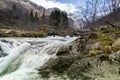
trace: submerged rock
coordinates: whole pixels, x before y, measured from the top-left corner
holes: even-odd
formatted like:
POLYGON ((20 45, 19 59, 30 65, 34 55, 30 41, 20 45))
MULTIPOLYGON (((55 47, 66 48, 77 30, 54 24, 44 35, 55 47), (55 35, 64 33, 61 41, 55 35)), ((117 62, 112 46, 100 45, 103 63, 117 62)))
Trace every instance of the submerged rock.
POLYGON ((8 56, 6 55, 8 54, 3 53, 2 49, 1 48, 0 46, 0 57, 8 56))
POLYGON ((1 52, 0 52, 0 57, 3 57, 9 55, 1 52))

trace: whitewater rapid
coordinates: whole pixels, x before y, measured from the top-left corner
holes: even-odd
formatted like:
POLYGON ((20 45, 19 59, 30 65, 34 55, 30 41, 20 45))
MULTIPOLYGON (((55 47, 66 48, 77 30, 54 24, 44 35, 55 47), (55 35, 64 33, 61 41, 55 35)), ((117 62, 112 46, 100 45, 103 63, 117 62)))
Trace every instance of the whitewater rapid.
POLYGON ((8 54, 7 56, 3 57, 0 58, 0 80, 42 80, 41 76, 36 69, 36 68, 40 67, 46 63, 50 58, 56 58, 56 54, 58 50, 60 47, 61 46, 70 42, 76 39, 76 37, 68 37, 70 36, 65 37, 61 37, 57 36, 55 37, 49 36, 51 37, 41 38, 0 38, 0 47, 2 50, 2 52, 8 54))

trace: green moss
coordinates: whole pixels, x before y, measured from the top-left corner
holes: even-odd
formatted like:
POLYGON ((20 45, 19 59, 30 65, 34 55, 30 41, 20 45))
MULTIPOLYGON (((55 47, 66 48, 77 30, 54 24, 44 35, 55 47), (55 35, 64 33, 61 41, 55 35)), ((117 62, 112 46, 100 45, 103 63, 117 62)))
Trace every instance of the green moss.
POLYGON ((0 24, 0 29, 9 29, 11 28, 5 25, 0 24))
POLYGON ((21 34, 23 38, 24 37, 42 37, 46 36, 46 33, 43 31, 31 31, 29 32, 25 32, 21 34))
MULTIPOLYGON (((106 42, 104 43, 109 44, 113 41, 109 36, 111 35, 100 32, 94 32, 94 38, 92 38, 92 42, 93 44, 97 42, 106 42)), ((93 33, 92 32, 92 34, 93 34, 93 33)), ((89 37, 90 39, 90 36, 89 37)))
POLYGON ((40 29, 38 30, 45 32, 47 32, 47 26, 49 25, 44 24, 38 28, 40 29))
POLYGON ((114 47, 113 50, 114 51, 119 51, 120 50, 120 46, 116 46, 118 47, 114 47))
POLYGON ((111 32, 111 28, 109 26, 105 26, 100 29, 103 33, 107 33, 111 32))
POLYGON ((89 54, 92 55, 96 55, 97 54, 97 50, 89 50, 89 54))
POLYGON ((120 38, 120 29, 116 29, 112 31, 112 34, 115 34, 117 39, 119 36, 120 38))
POLYGON ((113 42, 112 40, 107 40, 109 41, 105 41, 102 46, 104 48, 107 46, 111 46, 113 42))
POLYGON ((97 32, 92 32, 89 34, 89 38, 93 39, 97 39, 98 37, 96 33, 97 32))

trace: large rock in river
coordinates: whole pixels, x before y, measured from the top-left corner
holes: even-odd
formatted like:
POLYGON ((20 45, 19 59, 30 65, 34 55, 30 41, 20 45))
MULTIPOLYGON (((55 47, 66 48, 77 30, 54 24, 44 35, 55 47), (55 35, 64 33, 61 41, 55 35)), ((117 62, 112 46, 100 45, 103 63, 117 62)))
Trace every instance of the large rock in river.
POLYGON ((79 39, 77 39, 74 41, 68 44, 61 47, 58 51, 56 55, 58 56, 62 56, 75 55, 81 54, 82 50, 83 52, 86 46, 85 40, 83 39, 77 38, 79 39))
POLYGON ((50 59, 48 62, 38 69, 41 73, 42 72, 47 69, 51 69, 54 70, 59 73, 63 73, 63 72, 67 71, 72 64, 73 63, 75 63, 73 62, 81 58, 81 57, 77 55, 71 56, 73 55, 69 56, 62 56, 54 59, 50 59))

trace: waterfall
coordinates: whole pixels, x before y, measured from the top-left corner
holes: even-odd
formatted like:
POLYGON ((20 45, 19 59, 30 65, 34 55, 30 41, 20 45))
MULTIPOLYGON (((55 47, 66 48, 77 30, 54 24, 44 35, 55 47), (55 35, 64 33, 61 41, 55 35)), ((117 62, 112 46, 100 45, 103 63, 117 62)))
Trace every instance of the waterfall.
MULTIPOLYGON (((56 54, 58 50, 60 47, 61 46, 72 41, 76 39, 75 37, 60 37, 56 36, 56 37, 37 38, 2 38, 8 41, 13 41, 13 44, 15 45, 6 46, 9 44, 4 42, 5 45, 2 45, 3 43, 0 44, 0 46, 5 47, 1 49, 4 51, 7 50, 9 51, 5 51, 8 53, 8 56, 0 58, 0 80, 42 80, 41 76, 40 75, 36 69, 36 68, 40 67, 46 63, 50 58, 56 58, 56 54), (15 46, 16 44, 16 48, 15 46)), ((2 40, 1 38, 0 41, 2 40)))

